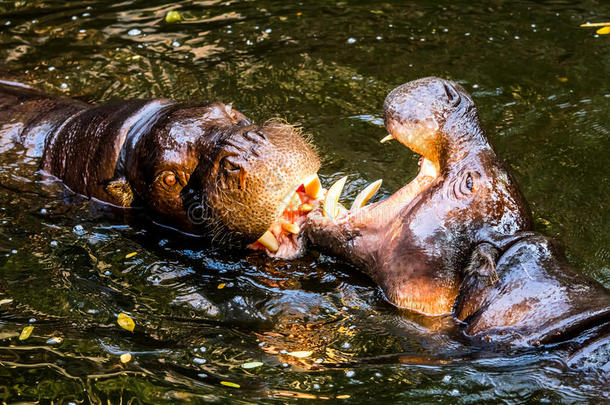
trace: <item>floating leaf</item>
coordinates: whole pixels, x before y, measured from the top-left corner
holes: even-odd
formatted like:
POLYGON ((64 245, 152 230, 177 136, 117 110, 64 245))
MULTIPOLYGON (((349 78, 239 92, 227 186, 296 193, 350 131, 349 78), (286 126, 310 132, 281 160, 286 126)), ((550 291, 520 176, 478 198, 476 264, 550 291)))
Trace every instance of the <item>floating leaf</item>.
POLYGON ((240 385, 232 382, 225 381, 221 381, 220 384, 229 387, 236 388, 240 388, 240 385))
POLYGON ((311 351, 295 351, 293 352, 288 352, 287 355, 288 355, 299 358, 305 358, 311 356, 313 352, 311 351))
POLYGON ((137 252, 133 252, 129 253, 126 255, 125 256, 126 259, 128 259, 132 257, 133 257, 139 253, 137 252))
POLYGON ((241 365, 242 368, 246 369, 250 369, 262 366, 264 363, 256 361, 252 362, 248 362, 241 365))
POLYGON ((559 82, 564 83, 568 82, 568 78, 566 77, 558 77, 557 79, 559 82))
POLYGON ((61 337, 51 337, 45 342, 48 344, 60 344, 63 342, 63 338, 61 337))
POLYGON ((222 289, 227 285, 224 283, 220 283, 217 287, 217 289, 222 289))
POLYGON ((19 340, 23 341, 29 338, 34 329, 34 326, 28 326, 24 327, 19 336, 19 340))
POLYGON ((0 300, 0 305, 2 305, 9 304, 13 302, 13 299, 7 298, 5 299, 0 300))
POLYGON ((119 313, 117 320, 118 325, 127 330, 131 332, 133 332, 133 331, 135 327, 135 323, 131 317, 125 313, 119 313))
POLYGON ((602 35, 606 34, 610 34, 610 26, 606 26, 597 30, 596 33, 602 35))
POLYGON ((125 354, 121 354, 120 359, 121 363, 127 363, 132 360, 132 355, 129 353, 123 353, 125 354))
POLYGON ((173 10, 166 13, 165 20, 167 23, 172 23, 176 22, 181 21, 182 18, 180 13, 177 11, 173 10))
POLYGON ((346 399, 350 398, 350 395, 345 394, 343 395, 338 395, 334 398, 339 399, 346 399))

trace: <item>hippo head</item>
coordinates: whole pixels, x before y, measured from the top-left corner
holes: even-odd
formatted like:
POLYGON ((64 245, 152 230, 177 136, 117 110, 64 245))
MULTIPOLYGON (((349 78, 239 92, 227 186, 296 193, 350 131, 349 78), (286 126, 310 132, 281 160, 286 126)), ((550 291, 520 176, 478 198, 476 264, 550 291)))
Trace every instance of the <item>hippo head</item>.
POLYGON ((368 273, 381 287, 388 300, 395 305, 428 314, 441 314, 451 312, 457 296, 467 261, 475 248, 482 244, 503 245, 515 232, 531 229, 531 214, 516 184, 499 160, 482 131, 472 98, 457 84, 437 78, 425 78, 400 85, 388 95, 384 104, 385 125, 390 134, 384 140, 395 139, 422 156, 419 173, 415 179, 385 200, 363 207, 358 204, 350 210, 341 209, 336 203, 341 187, 331 186, 323 208, 308 217, 307 232, 313 243, 349 259, 368 273))
POLYGON ((211 232, 216 239, 254 242, 263 236, 262 242, 254 245, 273 255, 288 257, 296 255, 302 246, 299 239, 298 223, 308 210, 298 210, 299 205, 308 198, 302 186, 306 179, 316 179, 320 163, 318 157, 307 140, 292 126, 272 121, 260 126, 251 124, 245 116, 225 104, 215 103, 203 106, 187 106, 171 107, 132 145, 125 162, 126 179, 137 198, 168 225, 193 233, 211 232), (283 218, 287 209, 291 210, 289 220, 283 218), (289 205, 299 199, 299 204, 289 205))

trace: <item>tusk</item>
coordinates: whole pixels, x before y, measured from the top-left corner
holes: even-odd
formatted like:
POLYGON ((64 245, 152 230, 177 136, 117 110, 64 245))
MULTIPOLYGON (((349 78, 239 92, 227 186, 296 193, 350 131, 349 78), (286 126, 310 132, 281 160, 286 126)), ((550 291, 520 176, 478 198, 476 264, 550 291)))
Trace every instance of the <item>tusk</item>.
POLYGON ((279 248, 279 244, 276 237, 270 231, 266 231, 257 241, 261 243, 265 248, 272 252, 276 252, 279 248))
POLYGON ((370 184, 359 193, 354 200, 351 206, 350 210, 358 209, 366 205, 367 202, 376 194, 380 187, 382 183, 382 179, 380 179, 370 184))
POLYGON ((390 134, 384 137, 384 138, 380 140, 380 143, 384 143, 394 139, 394 136, 390 134))
POLYGON ((315 175, 310 176, 303 181, 304 189, 305 187, 305 193, 311 198, 318 198, 320 191, 322 187, 320 180, 317 174, 313 174, 315 175))
POLYGON ((347 180, 347 176, 344 176, 333 184, 329 189, 324 200, 323 211, 326 217, 334 218, 338 215, 339 211, 338 206, 338 200, 347 180))
POLYGON ((297 234, 300 232, 300 228, 298 224, 292 223, 282 223, 282 229, 283 229, 288 232, 296 235, 297 234))

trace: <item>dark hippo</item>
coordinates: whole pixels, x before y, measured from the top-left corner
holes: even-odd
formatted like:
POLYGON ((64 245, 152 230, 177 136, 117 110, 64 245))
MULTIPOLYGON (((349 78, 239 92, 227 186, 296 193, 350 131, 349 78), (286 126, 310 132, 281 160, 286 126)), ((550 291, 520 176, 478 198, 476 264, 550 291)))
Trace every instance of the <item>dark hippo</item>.
POLYGON ((341 186, 331 186, 323 208, 308 217, 307 232, 313 243, 347 259, 370 275, 380 286, 388 301, 397 306, 432 315, 451 313, 462 323, 465 334, 475 340, 525 346, 563 343, 571 345, 572 364, 582 363, 594 353, 610 368, 610 294, 598 283, 584 277, 568 264, 560 248, 550 239, 532 232, 531 213, 514 180, 502 164, 483 133, 472 98, 457 84, 437 78, 427 78, 403 84, 391 92, 384 103, 385 124, 390 134, 385 140, 394 138, 422 156, 419 174, 415 179, 387 199, 365 207, 346 210, 338 208, 336 202, 341 186))
POLYGON ((243 114, 222 103, 198 104, 177 103, 167 99, 133 100, 93 106, 72 99, 52 97, 19 83, 0 81, 0 142, 3 150, 20 145, 31 155, 41 157, 40 169, 64 182, 74 192, 122 207, 145 207, 154 219, 172 227, 191 233, 211 232, 218 239, 237 238, 249 243, 261 238, 253 247, 267 246, 270 254, 285 257, 295 256, 302 247, 298 225, 311 207, 302 208, 303 203, 316 203, 309 195, 317 196, 319 159, 309 143, 292 127, 275 121, 254 126, 243 114))

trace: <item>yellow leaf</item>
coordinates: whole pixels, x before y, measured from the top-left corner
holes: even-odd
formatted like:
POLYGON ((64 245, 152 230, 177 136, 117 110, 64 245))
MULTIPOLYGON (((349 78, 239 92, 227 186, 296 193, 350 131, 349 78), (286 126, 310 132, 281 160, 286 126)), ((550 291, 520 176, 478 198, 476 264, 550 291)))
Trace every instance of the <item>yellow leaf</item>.
POLYGON ((126 259, 128 259, 132 257, 133 257, 139 253, 137 252, 132 252, 126 255, 125 256, 126 259))
POLYGON ((607 27, 603 27, 597 30, 596 33, 602 35, 606 34, 610 34, 610 26, 605 26, 607 27))
POLYGON ((19 340, 23 341, 24 340, 28 339, 33 331, 34 327, 35 326, 28 326, 24 327, 19 336, 19 340))
POLYGON ((119 313, 117 320, 118 325, 127 330, 131 332, 133 332, 133 331, 135 327, 135 323, 131 317, 125 313, 119 313))
POLYGON ((125 354, 121 354, 120 359, 121 363, 127 363, 132 360, 132 355, 129 353, 123 353, 125 354))
POLYGON ((222 289, 227 285, 224 283, 220 283, 217 287, 217 289, 222 289))
POLYGON ((557 79, 559 82, 564 83, 568 82, 568 78, 566 77, 558 77, 557 79))
POLYGON ((241 367, 245 369, 249 369, 259 367, 263 365, 265 363, 254 361, 256 362, 250 362, 242 364, 241 367))
POLYGON ((222 381, 221 380, 220 384, 226 386, 234 388, 240 388, 240 385, 232 382, 222 381))
POLYGON ((336 396, 336 399, 346 399, 350 398, 350 395, 344 394, 345 395, 340 395, 336 396))
POLYGON ((314 352, 310 351, 294 351, 296 352, 291 352, 287 353, 288 355, 299 358, 305 358, 311 356, 311 354, 314 352))
POLYGON ((182 18, 179 12, 174 10, 166 13, 165 20, 167 23, 172 23, 180 21, 182 18))

